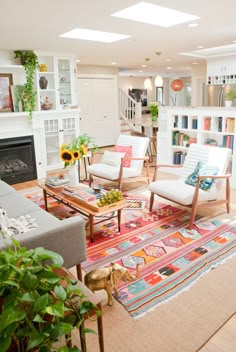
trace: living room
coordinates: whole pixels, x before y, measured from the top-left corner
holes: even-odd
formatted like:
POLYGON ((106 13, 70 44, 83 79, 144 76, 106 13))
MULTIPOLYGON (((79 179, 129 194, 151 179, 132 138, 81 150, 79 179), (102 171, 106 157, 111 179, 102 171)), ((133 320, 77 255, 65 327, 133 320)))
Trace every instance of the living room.
MULTIPOLYGON (((158 119, 151 128, 157 149, 157 157, 153 147, 151 152, 154 156, 149 168, 151 181, 157 164, 172 163, 175 152, 182 156, 189 146, 171 143, 174 136, 182 139, 183 131, 191 141, 197 140, 199 144, 214 143, 233 149, 235 142, 235 100, 232 108, 224 108, 224 95, 220 102, 212 103, 210 92, 214 87, 234 86, 236 75, 234 64, 236 55, 234 10, 222 17, 226 3, 190 3, 184 0, 177 4, 173 1, 153 0, 151 5, 156 5, 190 14, 190 20, 168 27, 121 18, 118 12, 137 3, 132 0, 113 3, 104 0, 99 2, 61 1, 55 10, 55 4, 43 0, 36 9, 29 0, 17 4, 10 2, 1 5, 3 16, 0 26, 2 35, 0 50, 0 78, 8 79, 14 96, 11 106, 0 105, 0 141, 8 154, 7 139, 24 139, 20 147, 34 150, 33 157, 28 154, 32 165, 31 180, 25 182, 24 178, 16 182, 12 177, 6 181, 16 190, 44 208, 43 190, 38 186, 38 180, 51 175, 67 172, 68 168, 63 169, 63 163, 60 159, 60 145, 71 142, 73 138, 87 134, 93 137, 101 151, 112 151, 122 131, 124 121, 130 125, 133 121, 120 120, 120 91, 124 92, 129 100, 129 92, 136 90, 144 91, 146 102, 141 108, 151 122, 150 103, 157 101, 159 105, 158 119), (23 64, 15 56, 15 50, 31 50, 36 53, 41 66, 36 70, 33 86, 36 92, 35 106, 30 117, 30 111, 24 111, 17 95, 26 82, 23 64), (70 38, 66 38, 64 34, 78 27, 122 34, 126 37, 112 43, 70 38), (171 83, 179 79, 183 84, 182 90, 174 90, 171 83), (155 86, 155 77, 160 75, 164 83, 160 86, 155 86), (182 122, 187 115, 188 128, 183 128, 182 122), (222 71, 224 66, 234 67, 230 72, 222 71), (211 129, 204 126, 210 117, 211 129), (66 84, 70 70, 70 89, 66 84), (147 78, 151 87, 143 87, 147 78), (198 128, 192 127, 198 119, 198 128)), ((111 307, 107 306, 107 296, 105 291, 96 291, 96 295, 102 299, 103 328, 105 351, 119 351, 124 348, 128 351, 202 351, 234 351, 236 344, 234 336, 235 320, 235 302, 233 294, 234 282, 231 278, 235 260, 232 249, 232 258, 225 257, 221 265, 214 264, 201 272, 202 277, 176 292, 173 299, 167 299, 135 320, 118 299, 114 299, 111 307)), ((153 210, 149 213, 150 190, 146 181, 122 183, 122 192, 133 205, 136 198, 137 209, 121 209, 121 228, 124 234, 141 233, 144 238, 156 220, 158 204, 170 204, 168 200, 155 196, 153 210), (141 229, 139 220, 135 214, 142 214, 141 229)), ((232 156, 230 185, 231 201, 230 213, 222 206, 199 206, 196 221, 209 220, 215 221, 214 226, 234 226, 236 212, 235 205, 236 191, 235 183, 236 163, 232 156)), ((103 252, 102 237, 115 242, 118 223, 115 219, 111 227, 102 224, 94 232, 94 245, 87 244, 88 257, 82 265, 83 275, 91 269, 99 267, 97 262, 94 266, 87 265, 97 245, 96 256, 103 252)), ((97 335, 87 334, 86 338, 89 352, 99 350, 97 335)), ((80 179, 85 179, 89 159, 80 164, 80 179)), ((141 279, 137 282, 144 285, 144 273, 149 267, 140 263, 141 279)), ((133 287, 138 291, 138 286, 128 282, 125 289, 121 283, 121 292, 125 293, 133 287)), ((160 172, 160 179, 175 178, 176 173, 160 172)), ((77 218, 68 209, 64 217, 77 218)), ((147 166, 146 161, 142 169, 142 177, 146 176, 147 166)), ((56 209, 56 201, 51 199, 49 207, 56 209)), ((59 207, 54 217, 60 216, 64 208, 59 207)), ((85 325, 94 329, 94 322, 86 321, 85 325)), ((235 8, 233 1, 227 1, 227 6, 235 8)), ((174 212, 181 208, 172 202, 174 212)), ((73 265, 73 273, 78 273, 80 269, 73 265)), ((17 212, 7 214, 11 217, 17 217, 17 212)), ((20 215, 27 215, 22 206, 20 215)), ((45 219, 44 235, 48 232, 45 219)), ((129 245, 127 237, 127 243, 122 243, 123 248, 129 245)), ((116 249, 111 246, 107 250, 111 252, 116 249)), ((130 271, 135 276, 135 267, 130 271)), ((166 277, 158 272, 159 278, 166 277)), ((73 244, 68 247, 73 252, 73 244)), ((73 342, 79 340, 75 335, 73 342)))

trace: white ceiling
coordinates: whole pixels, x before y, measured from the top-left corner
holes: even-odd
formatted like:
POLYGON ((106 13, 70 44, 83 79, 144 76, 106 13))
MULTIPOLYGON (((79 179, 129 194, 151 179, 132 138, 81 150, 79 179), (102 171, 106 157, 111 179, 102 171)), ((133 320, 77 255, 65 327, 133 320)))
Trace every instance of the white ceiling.
MULTIPOLYGON (((200 26, 193 28, 189 28, 186 23, 167 28, 131 21, 110 16, 113 13, 139 2, 139 0, 44 0, 37 1, 31 0, 0 0, 1 19, 0 24, 0 50, 29 49, 61 53, 72 53, 80 60, 80 64, 110 66, 112 62, 116 62, 124 75, 154 75, 158 68, 162 75, 189 75, 193 66, 193 62, 200 64, 208 57, 224 53, 223 49, 219 49, 194 53, 199 45, 209 48, 232 45, 232 41, 236 39, 236 0, 201 0, 195 1, 191 0, 147 0, 149 2, 201 17, 196 21, 200 26), (131 38, 112 43, 101 43, 71 39, 59 38, 60 35, 77 27, 112 32, 130 35, 131 38), (146 63, 145 58, 150 58, 148 66, 142 74, 137 71, 141 69, 141 65, 146 63), (192 52, 193 56, 184 56, 179 54, 185 52, 192 52), (157 51, 163 52, 160 56, 155 55, 157 51), (171 66, 172 70, 167 70, 167 66, 171 66), (168 58, 172 62, 167 62, 168 58)), ((236 44, 229 48, 236 54, 236 44)))

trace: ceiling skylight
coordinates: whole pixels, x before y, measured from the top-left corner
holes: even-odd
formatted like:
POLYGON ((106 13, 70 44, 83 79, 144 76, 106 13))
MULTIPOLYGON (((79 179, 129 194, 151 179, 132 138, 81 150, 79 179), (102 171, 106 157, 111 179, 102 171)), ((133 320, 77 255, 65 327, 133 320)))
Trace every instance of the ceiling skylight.
POLYGON ((198 19, 199 17, 195 16, 182 12, 164 7, 159 6, 149 3, 145 2, 142 2, 112 14, 112 16, 145 23, 166 27, 174 26, 174 25, 191 21, 198 19))
POLYGON ((130 37, 129 35, 117 34, 116 33, 106 32, 93 30, 78 28, 76 28, 72 30, 61 35, 60 36, 60 37, 84 40, 101 42, 110 43, 120 40, 125 39, 130 37))

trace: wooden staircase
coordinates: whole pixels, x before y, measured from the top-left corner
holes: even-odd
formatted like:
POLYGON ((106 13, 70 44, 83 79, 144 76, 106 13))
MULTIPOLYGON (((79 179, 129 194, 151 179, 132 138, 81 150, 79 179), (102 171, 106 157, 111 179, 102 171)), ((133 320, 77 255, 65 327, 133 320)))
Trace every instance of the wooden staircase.
POLYGON ((141 102, 137 102, 131 97, 126 93, 123 90, 119 89, 119 100, 120 118, 121 134, 129 134, 134 131, 138 132, 142 132, 141 131, 142 113, 141 102))

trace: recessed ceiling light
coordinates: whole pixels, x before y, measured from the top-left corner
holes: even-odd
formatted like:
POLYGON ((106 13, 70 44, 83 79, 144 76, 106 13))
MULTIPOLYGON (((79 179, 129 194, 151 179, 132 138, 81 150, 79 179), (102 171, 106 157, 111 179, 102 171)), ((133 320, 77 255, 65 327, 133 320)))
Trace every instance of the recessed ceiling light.
POLYGON ((190 28, 196 27, 200 24, 197 23, 192 23, 188 24, 188 27, 192 27, 190 28))
POLYGON ((172 69, 172 67, 168 66, 167 68, 168 70, 172 69))
POLYGON ((198 19, 199 17, 188 14, 180 11, 174 10, 164 7, 145 2, 141 2, 137 4, 124 9, 115 13, 110 16, 112 16, 145 23, 167 27, 174 26, 174 25, 191 21, 198 19))
POLYGON ((112 65, 116 65, 117 63, 116 62, 112 62, 112 65))
POLYGON ((234 43, 236 43, 236 40, 231 41, 234 43))
POLYGON ((144 64, 140 66, 144 68, 148 66, 144 64))
POLYGON ((167 62, 171 62, 173 60, 169 59, 164 60, 167 62))
POLYGON ((196 47, 199 49, 201 49, 205 47, 200 45, 196 47))
POLYGON ((109 43, 117 41, 123 39, 131 37, 127 35, 126 35, 100 31, 85 29, 80 28, 76 28, 72 30, 61 35, 60 36, 60 37, 67 38, 77 39, 93 41, 104 42, 109 43))
POLYGON ((195 65, 199 64, 196 62, 191 63, 194 65, 195 65))
POLYGON ((75 61, 78 63, 81 61, 78 59, 75 61))
POLYGON ((142 71, 144 70, 139 70, 140 73, 144 72, 142 71))

